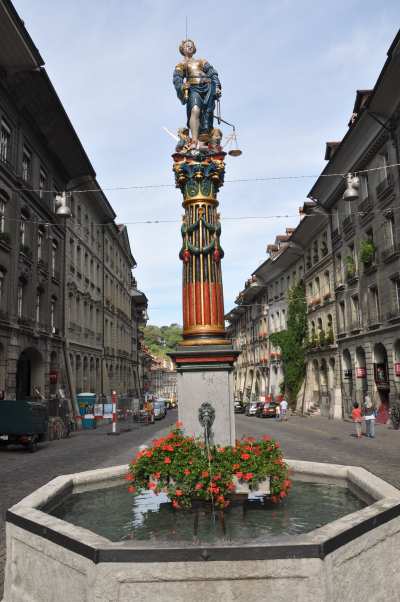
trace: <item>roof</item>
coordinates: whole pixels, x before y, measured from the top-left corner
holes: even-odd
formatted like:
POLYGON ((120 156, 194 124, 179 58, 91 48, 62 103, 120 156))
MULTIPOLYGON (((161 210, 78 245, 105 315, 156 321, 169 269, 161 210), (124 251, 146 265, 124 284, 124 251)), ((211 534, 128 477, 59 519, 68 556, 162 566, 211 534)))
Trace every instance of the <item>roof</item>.
POLYGON ((400 29, 387 53, 388 57, 370 94, 368 90, 360 90, 356 104, 363 102, 363 109, 347 132, 339 145, 309 192, 308 197, 318 199, 328 207, 333 204, 340 189, 344 187, 342 174, 357 171, 366 151, 374 142, 383 129, 383 125, 380 121, 384 123, 389 119, 396 109, 400 101, 400 89, 398 83, 398 75, 400 68, 400 29), (330 174, 340 174, 335 177, 323 177, 330 174), (378 117, 379 121, 373 117, 378 117))
POLYGON ((0 66, 8 72, 24 69, 34 69, 44 65, 44 61, 25 27, 24 23, 20 18, 13 5, 9 0, 0 0, 0 66))

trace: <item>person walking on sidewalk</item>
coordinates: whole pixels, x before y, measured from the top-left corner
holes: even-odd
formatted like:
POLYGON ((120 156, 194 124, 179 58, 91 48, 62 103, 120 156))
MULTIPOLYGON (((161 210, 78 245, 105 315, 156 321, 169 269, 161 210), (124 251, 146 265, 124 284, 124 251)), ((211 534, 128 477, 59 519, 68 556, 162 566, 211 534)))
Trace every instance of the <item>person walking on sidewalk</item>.
POLYGON ((275 416, 276 420, 280 421, 280 403, 277 403, 275 409, 275 416))
POLYGON ((280 415, 282 422, 283 420, 287 421, 288 418, 287 417, 288 403, 284 397, 280 403, 280 415))
POLYGON ((365 422, 365 427, 366 431, 365 433, 367 437, 374 438, 375 436, 375 410, 372 402, 368 394, 365 397, 363 407, 363 415, 365 422))
POLYGON ((362 416, 361 409, 359 406, 358 402, 354 402, 353 405, 352 415, 352 419, 355 425, 356 432, 356 436, 359 440, 360 439, 362 435, 362 416))

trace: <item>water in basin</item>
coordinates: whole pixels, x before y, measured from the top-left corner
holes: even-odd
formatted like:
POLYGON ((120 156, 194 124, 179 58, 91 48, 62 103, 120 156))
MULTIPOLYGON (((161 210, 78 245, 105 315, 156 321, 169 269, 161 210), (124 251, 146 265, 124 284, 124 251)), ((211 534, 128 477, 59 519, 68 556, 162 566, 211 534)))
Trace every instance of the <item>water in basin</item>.
POLYGON ((271 539, 278 536, 290 536, 303 534, 362 508, 367 505, 345 487, 331 484, 294 481, 290 495, 281 503, 276 505, 261 499, 249 501, 245 504, 232 505, 224 514, 223 524, 217 511, 214 518, 209 508, 201 508, 188 511, 175 511, 164 494, 157 496, 151 492, 135 497, 128 493, 126 484, 75 493, 68 496, 58 505, 48 512, 52 515, 92 531, 113 541, 138 540, 173 542, 185 542, 186 544, 239 542, 271 539))

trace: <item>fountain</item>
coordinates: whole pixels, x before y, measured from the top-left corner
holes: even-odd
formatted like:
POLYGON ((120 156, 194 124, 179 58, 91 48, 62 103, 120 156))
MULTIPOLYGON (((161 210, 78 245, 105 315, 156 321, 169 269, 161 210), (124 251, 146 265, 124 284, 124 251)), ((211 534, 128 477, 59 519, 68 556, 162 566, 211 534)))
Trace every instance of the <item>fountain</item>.
MULTIPOLYGON (((188 597, 195 602, 208 600, 240 601, 272 599, 276 602, 292 600, 323 602, 377 600, 397 600, 400 587, 398 551, 400 544, 400 492, 361 467, 288 460, 294 490, 279 506, 271 503, 269 484, 243 497, 240 478, 227 511, 211 495, 211 506, 194 503, 189 511, 176 510, 164 492, 156 496, 150 491, 132 499, 125 481, 129 466, 119 466, 57 477, 8 510, 6 518, 7 559, 3 602, 52 602, 57 599, 71 602, 186 601, 188 597)), ((216 442, 221 446, 236 445, 232 393, 232 366, 237 356, 225 334, 221 266, 220 226, 217 193, 223 183, 225 153, 222 149, 220 130, 213 128, 213 111, 221 89, 217 72, 205 61, 192 59, 196 47, 189 39, 180 44, 184 60, 175 69, 174 82, 179 97, 188 108, 188 127, 180 129, 177 149, 173 157, 176 183, 183 193, 184 216, 182 225, 183 301, 184 327, 182 344, 173 355, 178 371, 179 414, 188 435, 203 437, 206 457, 212 455, 216 442)))

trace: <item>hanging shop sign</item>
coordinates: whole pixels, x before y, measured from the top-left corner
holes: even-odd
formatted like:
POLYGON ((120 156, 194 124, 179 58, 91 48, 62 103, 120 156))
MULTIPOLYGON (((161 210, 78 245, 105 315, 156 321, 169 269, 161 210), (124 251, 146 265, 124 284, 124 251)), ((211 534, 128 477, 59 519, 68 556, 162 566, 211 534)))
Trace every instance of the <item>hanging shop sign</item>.
POLYGON ((359 378, 366 378, 367 376, 367 372, 365 367, 360 367, 356 368, 356 377, 359 378))
POLYGON ((395 369, 395 374, 396 376, 400 376, 400 362, 396 362, 394 365, 395 369))
POLYGON ((50 384, 57 384, 58 380, 58 371, 53 370, 55 371, 49 371, 49 380, 50 384))

